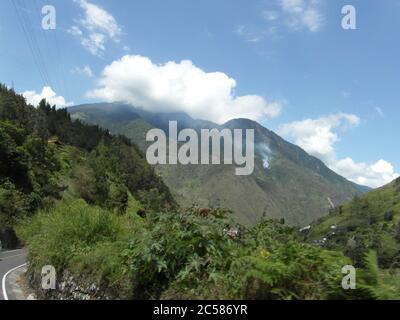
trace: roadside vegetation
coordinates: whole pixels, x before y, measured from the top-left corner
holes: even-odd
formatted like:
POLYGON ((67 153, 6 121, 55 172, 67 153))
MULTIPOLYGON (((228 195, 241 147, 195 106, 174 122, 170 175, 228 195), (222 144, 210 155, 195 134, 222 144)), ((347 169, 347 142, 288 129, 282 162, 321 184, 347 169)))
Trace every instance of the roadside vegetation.
POLYGON ((143 154, 125 137, 111 135, 108 131, 95 126, 86 125, 79 121, 72 121, 67 111, 50 105, 44 100, 36 107, 26 104, 25 99, 3 85, 0 85, 0 236, 6 248, 15 245, 15 241, 3 241, 9 239, 4 234, 13 234, 14 227, 20 219, 34 215, 38 211, 54 207, 63 199, 84 199, 87 203, 101 207, 120 215, 133 206, 138 210, 158 210, 176 207, 175 202, 162 180, 147 163, 143 154))
POLYGON ((152 212, 142 217, 130 212, 120 215, 96 206, 91 206, 82 200, 65 201, 53 209, 40 212, 31 218, 25 219, 16 230, 28 247, 31 278, 40 275, 42 266, 51 264, 55 267, 59 276, 67 272, 81 283, 94 284, 109 297, 116 299, 269 299, 273 300, 292 299, 398 299, 400 295, 399 276, 397 272, 379 269, 376 254, 373 250, 365 254, 363 267, 357 269, 357 290, 346 290, 342 289, 342 267, 353 263, 351 259, 338 250, 331 250, 300 242, 296 230, 277 221, 263 221, 249 228, 236 224, 231 218, 231 213, 220 209, 203 209, 193 207, 183 211, 179 210, 160 213, 152 212))
POLYGON ((93 282, 114 298, 126 299, 332 299, 344 297, 346 292, 341 287, 341 268, 350 261, 340 253, 321 249, 314 246, 298 242, 293 229, 272 221, 265 221, 249 229, 236 224, 229 218, 230 214, 221 209, 211 210, 193 207, 182 212, 151 213, 143 217, 129 214, 119 215, 101 208, 88 205, 82 199, 63 203, 51 210, 41 212, 19 225, 18 232, 28 247, 31 272, 39 275, 42 266, 50 264, 56 267, 58 273, 69 271, 77 278, 93 282))

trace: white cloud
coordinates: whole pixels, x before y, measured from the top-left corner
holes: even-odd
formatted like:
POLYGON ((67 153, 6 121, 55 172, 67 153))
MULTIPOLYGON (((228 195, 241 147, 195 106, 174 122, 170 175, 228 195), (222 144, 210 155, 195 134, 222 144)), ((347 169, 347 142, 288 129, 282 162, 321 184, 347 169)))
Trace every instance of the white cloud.
POLYGON ((244 24, 239 25, 235 30, 235 34, 249 42, 257 43, 266 38, 270 40, 282 39, 283 30, 298 31, 306 30, 313 33, 321 31, 325 23, 326 18, 323 12, 320 0, 272 0, 267 3, 267 5, 260 15, 267 25, 244 24))
POLYGON ((94 55, 101 56, 106 49, 106 44, 109 39, 117 42, 121 41, 119 39, 122 33, 122 30, 115 19, 111 14, 101 7, 85 0, 74 0, 75 3, 79 4, 84 11, 84 17, 77 21, 80 26, 74 25, 68 31, 69 33, 77 37, 84 48, 94 55))
POLYGON ((395 171, 392 165, 384 160, 380 160, 374 164, 358 163, 350 158, 338 159, 336 154, 335 145, 339 140, 338 131, 344 131, 350 127, 356 126, 360 123, 360 119, 356 115, 341 113, 317 119, 308 119, 283 125, 279 131, 282 135, 293 138, 295 143, 311 154, 319 158, 323 161, 334 171, 352 181, 357 183, 375 188, 386 184, 400 176, 395 171))
POLYGON ((68 28, 68 32, 73 35, 76 36, 82 36, 83 34, 82 30, 77 26, 72 26, 69 30, 68 28))
POLYGON ((362 185, 366 185, 375 188, 382 186, 396 179, 400 175, 394 171, 394 167, 388 162, 382 159, 373 164, 359 163, 354 162, 351 158, 346 158, 337 161, 336 163, 332 165, 332 169, 337 172, 344 176, 350 180, 362 185))
POLYGON ((98 82, 98 87, 87 94, 88 98, 101 99, 109 102, 118 101, 123 101, 149 111, 166 112, 185 112, 194 118, 211 120, 218 123, 222 123, 235 118, 247 118, 255 120, 260 120, 270 117, 275 117, 279 115, 285 102, 268 102, 262 96, 254 95, 236 96, 234 92, 237 84, 235 80, 221 72, 206 72, 195 66, 190 60, 185 60, 178 63, 171 61, 164 64, 155 64, 148 58, 137 55, 127 55, 114 62, 103 69, 102 76, 98 82))
POLYGON ((269 3, 269 7, 260 14, 268 24, 275 30, 274 34, 281 29, 288 28, 294 31, 307 30, 311 32, 317 32, 321 30, 325 22, 325 16, 322 12, 321 7, 320 0, 276 0, 269 3))
POLYGON ((89 77, 93 77, 93 72, 89 65, 88 67, 87 65, 81 68, 79 67, 75 67, 72 71, 72 73, 85 76, 91 78, 89 77))
POLYGON ((120 36, 122 32, 114 17, 108 12, 99 6, 88 2, 87 0, 75 0, 81 7, 85 12, 85 17, 81 21, 82 26, 92 31, 99 31, 107 35, 112 39, 116 39, 120 36))
POLYGON ((302 13, 304 9, 304 1, 302 0, 280 0, 280 4, 283 10, 288 12, 295 13, 302 13))
POLYGON ((26 99, 28 103, 34 106, 38 105, 42 99, 46 99, 49 104, 51 105, 55 105, 59 108, 61 108, 71 106, 75 103, 71 102, 66 102, 65 98, 56 94, 51 87, 45 86, 43 88, 41 93, 37 93, 34 91, 26 91, 22 94, 26 99))
POLYGON ((100 33, 91 33, 88 37, 84 38, 81 39, 81 43, 85 49, 86 48, 91 54, 95 55, 100 56, 106 49, 105 45, 107 40, 105 35, 100 33))
POLYGON ((320 31, 323 25, 325 20, 324 15, 320 12, 319 5, 320 5, 319 0, 279 0, 282 11, 286 17, 288 26, 295 30, 307 28, 311 32, 316 32, 320 31))
POLYGON ((325 23, 326 19, 322 9, 321 0, 274 0, 268 2, 266 8, 261 12, 260 16, 268 25, 240 25, 236 28, 235 33, 242 38, 249 42, 258 42, 266 38, 270 40, 276 40, 282 38, 283 30, 297 31, 301 31, 305 30, 314 33, 321 31, 325 23))
POLYGON ((282 135, 288 136, 294 138, 297 145, 301 147, 311 154, 330 164, 336 157, 334 145, 339 139, 338 134, 334 130, 340 128, 344 130, 350 126, 356 126, 360 123, 360 119, 356 115, 341 113, 317 119, 308 119, 283 125, 279 131, 282 135))

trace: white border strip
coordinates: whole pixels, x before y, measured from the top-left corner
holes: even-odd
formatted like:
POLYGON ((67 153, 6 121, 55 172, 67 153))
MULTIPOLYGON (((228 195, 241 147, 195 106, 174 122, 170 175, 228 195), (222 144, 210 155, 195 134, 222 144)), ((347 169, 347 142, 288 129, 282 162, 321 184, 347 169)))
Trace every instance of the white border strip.
POLYGON ((27 263, 25 263, 21 265, 14 268, 10 270, 3 276, 2 283, 2 288, 3 296, 4 300, 9 300, 8 297, 6 290, 6 279, 9 274, 14 271, 27 265, 27 263))

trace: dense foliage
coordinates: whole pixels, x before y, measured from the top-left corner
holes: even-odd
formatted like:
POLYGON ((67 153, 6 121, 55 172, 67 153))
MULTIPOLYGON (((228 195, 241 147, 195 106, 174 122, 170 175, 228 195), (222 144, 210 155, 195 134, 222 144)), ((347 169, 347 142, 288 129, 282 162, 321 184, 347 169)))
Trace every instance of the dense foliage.
POLYGON ((219 209, 205 211, 194 207, 182 212, 171 211, 163 214, 149 213, 143 218, 136 215, 116 215, 98 207, 92 207, 81 201, 62 204, 55 209, 41 213, 23 223, 19 229, 19 233, 28 245, 32 272, 39 272, 42 265, 53 264, 60 273, 68 270, 85 281, 93 281, 116 298, 151 299, 155 298, 172 299, 331 299, 343 297, 345 293, 341 286, 341 268, 349 262, 342 254, 299 243, 294 230, 274 221, 265 221, 249 229, 237 225, 229 219, 229 213, 219 209))
POLYGON ((146 210, 156 210, 174 207, 175 203, 168 189, 154 171, 146 162, 143 154, 123 136, 113 136, 106 130, 77 121, 72 121, 66 109, 57 109, 44 100, 36 107, 27 105, 24 98, 4 86, 0 87, 0 235, 2 230, 12 228, 21 217, 32 215, 39 209, 47 209, 63 198, 81 198, 90 203, 121 213, 125 212, 129 205, 130 198, 137 203, 136 207, 146 210))

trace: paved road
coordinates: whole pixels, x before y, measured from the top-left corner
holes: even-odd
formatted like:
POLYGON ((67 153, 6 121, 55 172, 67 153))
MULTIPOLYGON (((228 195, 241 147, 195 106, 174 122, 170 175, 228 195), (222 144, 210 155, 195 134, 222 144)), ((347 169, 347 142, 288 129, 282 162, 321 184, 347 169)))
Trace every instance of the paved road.
POLYGON ((26 251, 23 249, 19 250, 7 251, 1 251, 0 254, 0 300, 4 299, 3 294, 2 285, 1 287, 2 280, 5 274, 10 270, 25 263, 26 257, 26 251))

